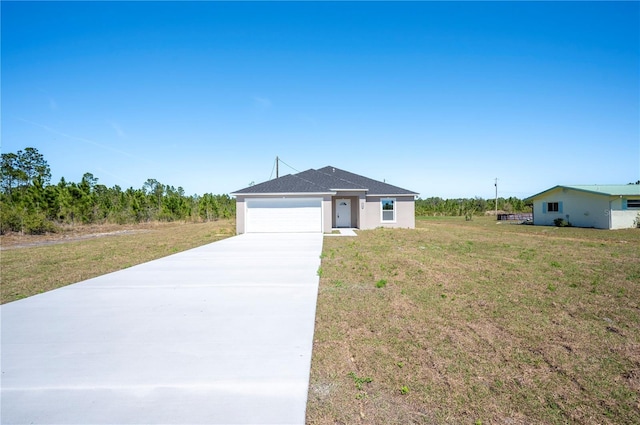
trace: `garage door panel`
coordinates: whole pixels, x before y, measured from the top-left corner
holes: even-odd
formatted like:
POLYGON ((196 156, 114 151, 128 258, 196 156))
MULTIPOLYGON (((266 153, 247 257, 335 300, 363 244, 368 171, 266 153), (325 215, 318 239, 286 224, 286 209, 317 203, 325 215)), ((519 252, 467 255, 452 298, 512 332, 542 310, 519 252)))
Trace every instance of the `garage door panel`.
POLYGON ((256 199, 247 202, 246 221, 246 231, 249 233, 266 232, 322 232, 322 226, 321 199, 256 199))

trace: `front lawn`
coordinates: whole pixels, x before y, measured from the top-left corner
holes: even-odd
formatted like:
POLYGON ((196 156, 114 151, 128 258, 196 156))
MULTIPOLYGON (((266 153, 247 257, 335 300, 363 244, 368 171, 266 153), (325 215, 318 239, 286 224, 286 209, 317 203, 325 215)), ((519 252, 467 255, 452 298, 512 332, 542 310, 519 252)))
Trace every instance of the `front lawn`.
POLYGON ((640 423, 640 229, 617 231, 496 224, 495 219, 479 218, 467 222, 463 218, 418 220, 416 230, 379 229, 359 232, 356 238, 325 238, 324 244, 307 415, 307 423, 314 424, 432 424, 629 423, 640 423))

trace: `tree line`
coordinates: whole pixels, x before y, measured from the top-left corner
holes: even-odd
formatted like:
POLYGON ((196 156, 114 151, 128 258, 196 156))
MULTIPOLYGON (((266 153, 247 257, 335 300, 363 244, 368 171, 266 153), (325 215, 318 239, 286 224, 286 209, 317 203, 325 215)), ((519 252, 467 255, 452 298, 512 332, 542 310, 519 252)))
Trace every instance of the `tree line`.
MULTIPOLYGON (((235 218, 236 200, 225 194, 219 195, 210 194, 187 196, 182 188, 163 184, 154 179, 148 179, 141 188, 122 189, 118 184, 110 188, 104 185, 91 173, 85 173, 80 182, 68 182, 63 178, 56 184, 50 184, 51 172, 47 160, 34 148, 28 147, 15 153, 3 153, 1 157, 0 178, 0 233, 11 231, 32 234, 54 232, 61 225, 108 223, 123 224, 156 221, 187 221, 196 222, 235 218)), ((475 198, 445 199, 437 197, 416 200, 415 216, 466 216, 495 210, 495 201, 475 198)), ((498 198, 498 210, 508 212, 530 212, 532 208, 517 198, 498 198)))
MULTIPOLYGON (((483 214, 488 211, 490 212, 495 210, 495 199, 489 200, 477 197, 472 198, 445 199, 438 197, 432 197, 424 199, 417 199, 415 205, 415 216, 470 216, 479 214, 483 214)), ((531 205, 526 205, 523 200, 513 197, 506 198, 498 197, 498 210, 508 213, 532 212, 531 205)))
POLYGON ((56 184, 50 184, 51 172, 47 160, 34 148, 28 147, 15 153, 3 153, 1 157, 0 178, 0 233, 11 231, 35 234, 56 231, 59 225, 110 223, 124 224, 157 221, 207 221, 235 217, 235 200, 227 195, 216 195, 210 194, 187 196, 182 188, 163 184, 154 179, 148 179, 139 190, 133 188, 123 189, 117 185, 110 188, 102 184, 90 173, 85 173, 80 182, 68 182, 63 178, 56 184))

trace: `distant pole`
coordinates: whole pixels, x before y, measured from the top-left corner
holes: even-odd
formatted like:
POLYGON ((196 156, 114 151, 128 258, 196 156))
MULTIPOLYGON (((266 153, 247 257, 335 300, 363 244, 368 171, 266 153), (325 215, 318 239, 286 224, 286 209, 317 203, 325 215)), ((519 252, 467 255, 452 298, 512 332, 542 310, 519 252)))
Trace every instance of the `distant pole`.
POLYGON ((280 157, 276 156, 276 178, 280 177, 279 176, 279 158, 280 157))
POLYGON ((495 184, 494 182, 495 188, 495 213, 496 219, 497 221, 498 211, 498 196, 497 183, 498 179, 496 177, 495 179, 495 184))

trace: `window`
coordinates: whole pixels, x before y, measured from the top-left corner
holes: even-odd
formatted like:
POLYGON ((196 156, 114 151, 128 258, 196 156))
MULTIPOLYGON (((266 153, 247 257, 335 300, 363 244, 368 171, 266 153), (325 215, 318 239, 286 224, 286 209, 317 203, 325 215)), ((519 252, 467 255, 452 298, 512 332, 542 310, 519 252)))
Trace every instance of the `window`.
POLYGON ((557 202, 548 202, 547 205, 547 212, 558 212, 559 210, 559 203, 557 202))
POLYGON ((386 199, 381 199, 381 217, 382 215, 381 222, 395 222, 395 199, 390 198, 386 199))
POLYGON ((627 208, 640 208, 640 199, 627 199, 627 208))

